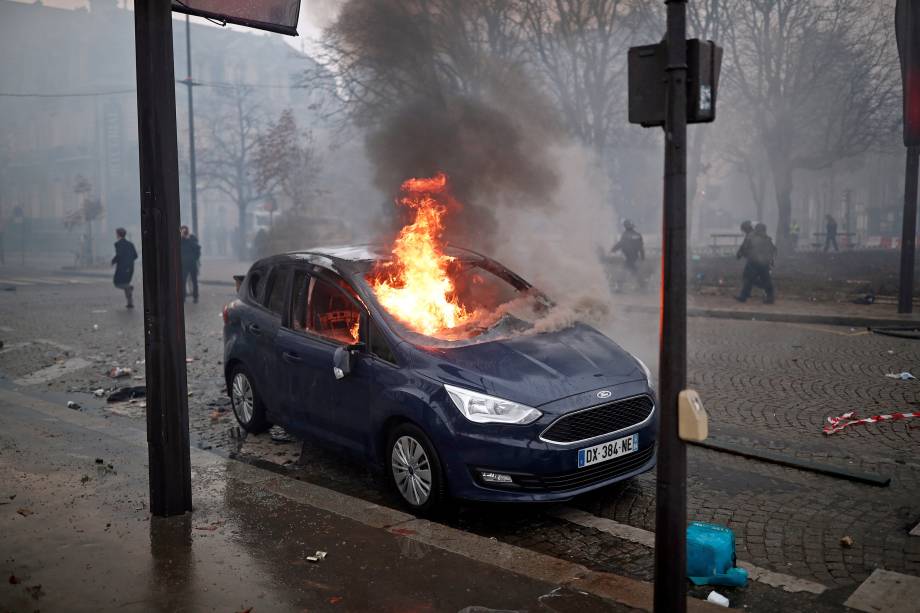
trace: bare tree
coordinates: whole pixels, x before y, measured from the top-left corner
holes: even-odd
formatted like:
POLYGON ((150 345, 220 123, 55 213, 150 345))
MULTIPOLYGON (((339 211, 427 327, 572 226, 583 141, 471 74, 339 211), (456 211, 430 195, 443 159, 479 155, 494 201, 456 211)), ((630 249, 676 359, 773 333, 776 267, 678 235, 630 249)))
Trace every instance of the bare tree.
POLYGON ((352 1, 345 4, 336 21, 325 33, 318 56, 318 68, 305 72, 304 82, 331 89, 350 118, 363 125, 375 125, 406 104, 420 103, 435 107, 446 107, 454 97, 479 94, 486 83, 503 80, 522 60, 524 52, 520 39, 518 12, 519 0, 386 0, 379 2, 352 1), (328 78, 331 71, 338 76, 334 79, 328 78))
POLYGON ((532 51, 534 69, 547 85, 557 106, 561 112, 568 132, 601 155, 613 139, 613 135, 626 127, 626 53, 646 19, 641 6, 626 0, 525 0, 522 17, 527 40, 532 51))
POLYGON ((258 147, 261 124, 261 113, 254 101, 252 88, 244 85, 235 85, 225 89, 222 106, 206 125, 206 138, 200 154, 199 175, 203 188, 216 191, 227 197, 237 207, 238 217, 237 254, 239 258, 244 259, 248 226, 247 208, 261 197, 255 183, 254 156, 258 147))
POLYGON ((274 194, 279 193, 289 200, 293 208, 307 209, 316 191, 315 183, 318 170, 318 164, 312 134, 309 130, 302 130, 298 127, 292 109, 285 109, 276 121, 269 124, 263 134, 259 136, 253 160, 255 168, 255 185, 261 194, 274 194))
POLYGON ((856 0, 732 0, 726 30, 727 63, 723 91, 734 105, 748 112, 755 146, 762 146, 771 171, 778 210, 777 242, 781 250, 788 246, 794 171, 824 169, 843 159, 864 152, 892 134, 897 106, 897 63, 890 37, 893 1, 867 2, 856 0))

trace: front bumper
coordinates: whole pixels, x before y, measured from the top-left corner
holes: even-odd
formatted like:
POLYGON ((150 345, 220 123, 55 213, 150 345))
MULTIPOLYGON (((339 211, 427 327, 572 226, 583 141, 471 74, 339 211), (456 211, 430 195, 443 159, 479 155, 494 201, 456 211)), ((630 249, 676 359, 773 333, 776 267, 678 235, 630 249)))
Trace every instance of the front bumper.
MULTIPOLYGON (((655 443, 658 415, 656 409, 650 420, 588 441, 566 444, 551 443, 540 439, 540 433, 570 407, 581 407, 590 402, 593 392, 559 402, 569 406, 558 407, 530 426, 486 426, 456 420, 451 426, 450 440, 438 445, 447 471, 449 489, 452 496, 469 500, 504 502, 524 501, 543 502, 567 500, 579 495, 635 476, 653 468, 656 463, 655 443), (638 447, 634 453, 578 469, 577 450, 638 433, 638 447), (512 476, 512 483, 487 483, 479 476, 483 470, 512 476)), ((652 394, 644 383, 629 383, 616 390, 615 398, 624 398, 638 394, 652 394)))

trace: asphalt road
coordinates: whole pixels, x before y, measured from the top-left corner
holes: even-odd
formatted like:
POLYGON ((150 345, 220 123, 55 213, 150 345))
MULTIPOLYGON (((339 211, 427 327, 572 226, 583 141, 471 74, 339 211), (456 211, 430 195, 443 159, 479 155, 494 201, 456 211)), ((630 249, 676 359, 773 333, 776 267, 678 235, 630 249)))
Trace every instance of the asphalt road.
MULTIPOLYGON (((689 448, 689 519, 728 525, 737 533, 738 558, 766 575, 746 588, 720 590, 737 603, 759 611, 794 601, 793 610, 839 610, 841 602, 877 567, 920 576, 920 538, 907 534, 920 520, 920 420, 856 427, 828 437, 820 431, 826 417, 854 409, 862 415, 915 408, 920 381, 899 381, 884 375, 912 369, 920 357, 920 342, 874 335, 846 328, 696 318, 691 320, 689 376, 710 411, 712 438, 807 461, 890 477, 890 486, 878 487, 700 448, 689 448), (844 535, 854 539, 851 547, 840 545, 844 535), (793 593, 767 586, 785 584, 793 593)), ((78 402, 81 409, 144 425, 143 401, 110 405, 92 395, 93 390, 143 384, 142 308, 125 310, 122 295, 103 279, 56 276, 17 277, 19 285, 0 285, 0 384, 55 400, 65 411, 67 401, 78 402), (112 379, 106 373, 116 365, 136 370, 132 377, 112 379)), ((461 506, 443 520, 454 526, 601 569, 650 580, 654 558, 647 542, 654 525, 654 473, 559 506, 461 506)), ((239 440, 223 389, 220 308, 233 297, 230 288, 203 285, 201 303, 186 307, 190 417, 193 445, 269 465, 286 474, 386 504, 398 504, 379 479, 349 459, 306 444, 273 439, 268 435, 239 440)), ((611 324, 610 334, 654 367, 656 324, 654 317, 623 314, 611 324)))

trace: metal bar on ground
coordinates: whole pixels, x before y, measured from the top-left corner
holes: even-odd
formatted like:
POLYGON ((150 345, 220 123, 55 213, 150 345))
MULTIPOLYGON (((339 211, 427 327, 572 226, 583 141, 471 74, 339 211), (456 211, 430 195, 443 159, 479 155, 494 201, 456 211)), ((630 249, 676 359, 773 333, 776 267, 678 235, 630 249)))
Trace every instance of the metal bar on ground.
POLYGON ((150 510, 156 516, 178 515, 192 510, 184 315, 180 286, 179 226, 180 222, 176 112, 171 0, 148 0, 135 3, 135 29, 143 275, 145 352, 147 396, 147 432, 149 464, 150 510))
POLYGON ((756 449, 710 438, 705 441, 699 442, 692 442, 691 444, 708 449, 797 469, 876 486, 884 487, 890 485, 890 478, 875 474, 848 470, 830 465, 812 462, 770 451, 756 449))
POLYGON ((686 609, 686 444, 678 437, 678 397, 686 384, 686 218, 687 47, 686 40, 686 0, 667 0, 667 100, 665 125, 665 169, 663 213, 659 393, 660 417, 656 503, 654 611, 658 613, 684 613, 686 609))

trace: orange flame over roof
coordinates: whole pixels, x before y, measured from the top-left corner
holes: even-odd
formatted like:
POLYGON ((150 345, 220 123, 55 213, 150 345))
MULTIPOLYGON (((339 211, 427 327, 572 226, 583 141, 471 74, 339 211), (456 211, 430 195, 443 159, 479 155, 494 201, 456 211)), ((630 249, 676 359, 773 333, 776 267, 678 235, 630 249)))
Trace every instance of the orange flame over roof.
POLYGON ((402 195, 397 202, 415 211, 414 221, 402 228, 392 247, 392 259, 377 266, 370 277, 371 286, 382 306, 393 315, 414 330, 430 336, 442 330, 453 328, 463 323, 470 315, 467 310, 454 296, 454 285, 448 274, 448 265, 454 259, 444 254, 441 241, 442 219, 447 212, 447 205, 451 200, 447 190, 447 177, 443 172, 432 177, 407 179, 401 186, 402 195))

